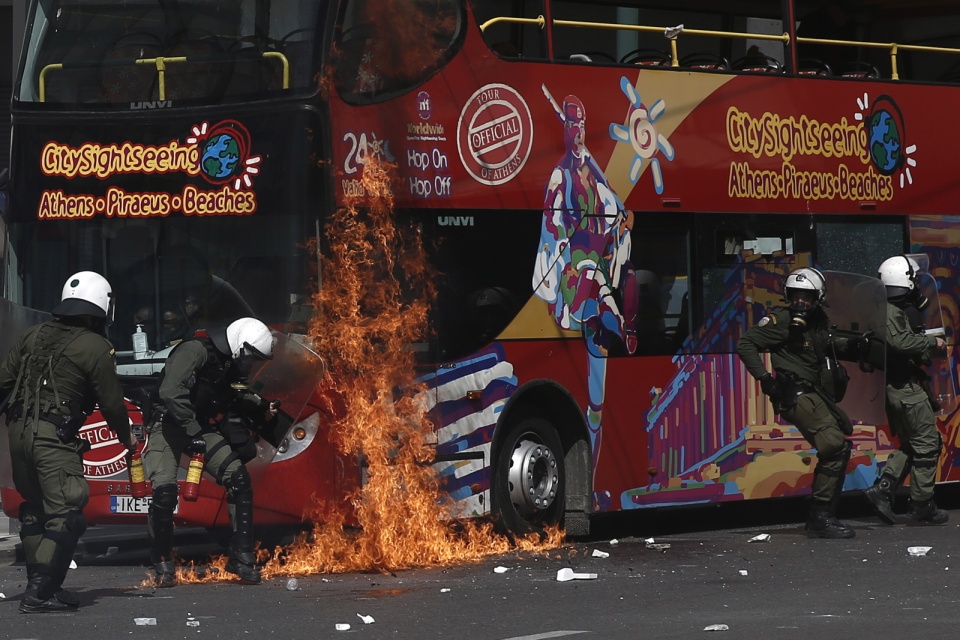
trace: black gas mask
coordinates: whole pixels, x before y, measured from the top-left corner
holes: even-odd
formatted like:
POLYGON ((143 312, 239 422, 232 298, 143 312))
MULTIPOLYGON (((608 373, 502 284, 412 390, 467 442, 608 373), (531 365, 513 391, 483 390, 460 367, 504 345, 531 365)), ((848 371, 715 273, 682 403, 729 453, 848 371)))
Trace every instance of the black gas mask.
POLYGON ((810 317, 817 308, 819 300, 819 291, 808 289, 786 288, 786 298, 791 314, 791 319, 788 326, 790 330, 799 331, 804 331, 807 327, 808 321, 810 317))
POLYGON ((903 302, 904 306, 913 306, 917 311, 922 312, 929 308, 930 300, 920 292, 918 284, 914 281, 914 288, 907 293, 903 298, 903 302))

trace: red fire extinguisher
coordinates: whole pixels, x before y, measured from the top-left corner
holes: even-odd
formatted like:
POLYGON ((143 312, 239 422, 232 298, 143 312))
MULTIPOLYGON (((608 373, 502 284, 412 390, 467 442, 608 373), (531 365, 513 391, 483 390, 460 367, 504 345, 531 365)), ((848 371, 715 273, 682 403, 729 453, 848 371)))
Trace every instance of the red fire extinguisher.
POLYGON ((198 499, 200 486, 204 464, 204 458, 206 446, 202 437, 197 437, 192 440, 189 446, 191 457, 189 463, 185 482, 182 491, 182 497, 188 501, 193 502, 198 499))
POLYGON ((128 466, 130 476, 131 488, 131 495, 135 498, 141 498, 146 497, 149 493, 148 485, 145 478, 145 474, 141 455, 139 451, 135 450, 131 455, 130 462, 128 466))

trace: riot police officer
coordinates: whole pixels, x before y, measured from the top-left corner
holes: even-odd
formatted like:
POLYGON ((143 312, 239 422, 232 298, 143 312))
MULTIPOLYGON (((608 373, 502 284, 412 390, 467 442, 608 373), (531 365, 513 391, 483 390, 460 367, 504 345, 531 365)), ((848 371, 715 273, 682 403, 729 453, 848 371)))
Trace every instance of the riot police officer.
POLYGON ((778 413, 796 426, 805 439, 816 448, 818 459, 814 470, 808 514, 805 530, 808 537, 831 538, 853 538, 855 531, 841 523, 835 516, 851 451, 851 442, 845 438, 853 433, 849 417, 836 405, 837 381, 832 376, 839 368, 833 356, 855 347, 846 339, 832 336, 828 330, 827 316, 822 307, 825 301, 826 285, 823 275, 814 268, 801 268, 789 273, 783 290, 789 308, 776 308, 743 334, 737 346, 738 354, 752 376, 760 382, 763 393, 770 397, 778 413), (764 368, 761 351, 770 351, 776 377, 764 368))
POLYGON ((249 472, 244 463, 256 456, 256 448, 243 421, 245 416, 271 422, 277 415, 277 408, 246 388, 246 377, 252 362, 271 358, 275 339, 268 328, 259 320, 247 317, 232 322, 228 327, 202 332, 176 346, 167 359, 152 397, 153 405, 148 423, 149 445, 143 456, 145 471, 154 488, 148 518, 156 585, 171 588, 175 583, 175 566, 172 555, 173 537, 173 515, 178 503, 177 471, 181 454, 204 454, 205 468, 225 488, 233 532, 226 569, 248 584, 260 583, 260 574, 255 562, 253 530, 253 494, 249 472))
POLYGON ((78 541, 87 526, 82 510, 89 498, 89 488, 83 474, 82 453, 88 445, 76 435, 96 403, 119 442, 132 452, 137 446, 136 436, 131 435, 129 418, 115 364, 113 347, 104 335, 106 325, 113 315, 112 289, 106 279, 94 272, 84 271, 72 275, 63 286, 61 301, 53 311, 54 319, 30 328, 19 339, 0 365, 0 393, 10 399, 6 409, 14 485, 25 500, 20 507, 20 536, 26 558, 28 581, 20 612, 28 613, 75 611, 80 605, 76 595, 61 588, 78 541))
POLYGON ((900 448, 890 455, 882 473, 874 485, 865 491, 865 495, 880 519, 889 524, 896 524, 896 516, 893 510, 893 494, 908 473, 911 478, 908 516, 918 523, 940 525, 947 523, 950 514, 936 507, 933 498, 936 470, 942 443, 936 424, 933 407, 924 385, 928 378, 921 366, 935 354, 945 352, 946 344, 942 337, 929 336, 913 328, 907 311, 923 312, 930 302, 921 294, 917 278, 919 267, 915 260, 907 256, 893 256, 880 265, 878 274, 887 291, 887 315, 886 330, 887 362, 886 411, 891 430, 899 438, 900 448))

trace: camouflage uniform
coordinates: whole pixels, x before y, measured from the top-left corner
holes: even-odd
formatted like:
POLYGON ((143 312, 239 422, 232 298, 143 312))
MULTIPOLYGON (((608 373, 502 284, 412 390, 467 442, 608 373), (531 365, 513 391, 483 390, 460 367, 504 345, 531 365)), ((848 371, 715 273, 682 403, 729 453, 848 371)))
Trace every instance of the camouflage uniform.
POLYGON ((913 331, 906 311, 888 301, 886 330, 887 364, 886 410, 891 430, 899 439, 900 447, 891 454, 877 483, 865 492, 880 518, 891 525, 897 521, 892 508, 893 493, 906 476, 910 474, 910 516, 921 522, 933 524, 945 524, 949 518, 947 512, 937 509, 933 499, 936 470, 942 443, 929 397, 921 384, 927 377, 920 366, 934 355, 937 345, 936 337, 913 331))
POLYGON ((811 503, 807 531, 811 537, 853 537, 853 529, 833 530, 827 535, 817 533, 819 524, 831 519, 833 524, 841 527, 835 516, 851 451, 851 443, 845 438, 852 433, 852 424, 822 383, 822 370, 813 341, 815 333, 823 349, 844 353, 848 347, 848 340, 830 337, 825 314, 819 309, 809 325, 802 331, 789 328, 792 313, 787 309, 775 309, 741 337, 737 347, 738 354, 752 376, 758 380, 771 376, 763 366, 761 351, 770 351, 772 364, 777 374, 775 384, 778 390, 772 399, 777 410, 784 419, 794 424, 803 436, 817 451, 818 458, 811 489, 811 503))
POLYGON ((26 558, 28 589, 20 610, 56 610, 55 598, 68 607, 76 607, 77 601, 61 587, 78 541, 87 526, 82 510, 89 498, 89 488, 83 475, 82 444, 75 434, 96 402, 107 423, 122 443, 130 440, 130 422, 114 359, 114 349, 107 339, 72 318, 63 318, 36 325, 23 334, 0 365, 0 395, 11 394, 7 415, 14 485, 25 501, 20 507, 21 537, 26 558))
POLYGON ((223 340, 222 329, 211 331, 211 336, 181 342, 168 357, 154 396, 154 405, 148 426, 149 446, 144 455, 145 472, 153 487, 153 498, 147 519, 152 543, 152 556, 159 586, 173 587, 175 570, 172 555, 173 516, 178 500, 177 472, 182 453, 192 453, 192 446, 204 452, 205 470, 227 489, 227 501, 233 532, 230 547, 231 557, 227 567, 247 582, 259 582, 253 551, 253 494, 249 475, 244 463, 256 456, 256 447, 244 425, 231 422, 231 417, 263 415, 267 408, 267 402, 247 389, 244 375, 217 344, 223 340), (221 414, 232 414, 218 422, 221 414))

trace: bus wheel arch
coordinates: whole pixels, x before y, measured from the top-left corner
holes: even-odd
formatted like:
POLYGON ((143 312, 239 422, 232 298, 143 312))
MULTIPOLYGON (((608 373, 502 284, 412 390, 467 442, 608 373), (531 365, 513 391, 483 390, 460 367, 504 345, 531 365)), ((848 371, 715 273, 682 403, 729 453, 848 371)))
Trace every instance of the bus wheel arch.
POLYGON ((491 492, 491 512, 500 531, 508 534, 525 535, 533 533, 542 534, 548 526, 563 526, 569 535, 582 536, 589 534, 589 514, 591 510, 591 460, 587 427, 580 408, 568 391, 550 380, 536 380, 523 385, 512 397, 499 420, 492 447, 491 492))

